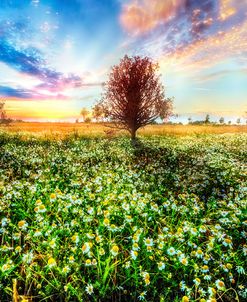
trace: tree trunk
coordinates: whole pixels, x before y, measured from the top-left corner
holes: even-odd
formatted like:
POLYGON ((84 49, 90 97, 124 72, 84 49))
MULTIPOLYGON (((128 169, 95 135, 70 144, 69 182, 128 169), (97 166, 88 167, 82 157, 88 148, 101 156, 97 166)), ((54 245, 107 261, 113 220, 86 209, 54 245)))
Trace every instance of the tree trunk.
POLYGON ((131 129, 131 139, 134 140, 136 139, 136 130, 135 129, 131 129))

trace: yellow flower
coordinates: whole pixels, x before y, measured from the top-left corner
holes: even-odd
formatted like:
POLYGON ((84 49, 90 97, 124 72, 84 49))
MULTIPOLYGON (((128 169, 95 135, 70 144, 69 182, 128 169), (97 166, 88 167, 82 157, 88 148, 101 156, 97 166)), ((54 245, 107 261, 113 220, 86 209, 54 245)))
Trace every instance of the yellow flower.
POLYGON ((95 259, 92 260, 92 265, 96 266, 97 264, 97 260, 95 259))
POLYGON ((50 195, 50 199, 55 199, 56 198, 56 194, 55 193, 51 193, 50 195))
POLYGON ((82 247, 82 252, 84 253, 88 253, 90 250, 90 245, 87 241, 82 247))
POLYGON ((86 267, 87 266, 90 266, 92 263, 90 259, 87 259, 85 262, 86 267))
POLYGON ((216 282, 215 283, 217 288, 221 290, 225 288, 225 286, 224 282, 220 280, 216 280, 216 282))
POLYGON ((20 252, 22 250, 21 246, 17 246, 15 249, 16 252, 20 252))
POLYGON ((183 296, 182 298, 182 302, 189 302, 189 298, 187 296, 183 296))
POLYGON ((181 258, 180 262, 184 265, 187 266, 188 264, 188 259, 186 258, 181 258))
POLYGON ((144 279, 145 285, 149 285, 150 283, 150 279, 146 277, 144 279))
POLYGON ((113 245, 112 249, 111 247, 111 252, 113 256, 117 256, 117 255, 119 251, 119 247, 117 245, 113 245))
POLYGON ((37 205, 37 206, 42 204, 42 201, 39 199, 38 199, 35 204, 37 205))
POLYGON ((107 218, 105 218, 103 222, 103 223, 105 226, 109 226, 110 224, 110 220, 107 218))
POLYGON ((56 266, 56 260, 54 258, 50 257, 48 260, 48 265, 49 267, 53 267, 56 266))
POLYGON ((27 226, 28 225, 25 220, 22 220, 18 222, 18 227, 21 229, 25 229, 27 226))

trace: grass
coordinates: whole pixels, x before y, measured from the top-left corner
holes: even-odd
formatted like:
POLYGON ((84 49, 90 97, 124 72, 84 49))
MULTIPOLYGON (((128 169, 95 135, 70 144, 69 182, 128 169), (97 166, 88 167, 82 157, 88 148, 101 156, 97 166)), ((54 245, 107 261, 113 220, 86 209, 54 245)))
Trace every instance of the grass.
MULTIPOLYGON (((76 125, 79 134, 75 135, 74 125, 32 124, 12 125, 0 135, 0 301, 26 301, 111 301, 184 301, 245 301, 247 296, 246 260, 247 252, 246 237, 247 137, 245 133, 231 134, 205 134, 207 127, 181 126, 151 126, 143 131, 137 146, 133 146, 125 135, 107 139, 101 125, 93 125, 96 137, 85 131, 88 125, 76 125), (191 134, 200 130, 195 136, 191 134), (171 135, 156 135, 163 133, 171 135)), ((230 132, 234 127, 210 127, 215 131, 230 132)), ((247 128, 236 127, 240 132, 247 128)))
MULTIPOLYGON (((80 123, 76 124, 68 123, 14 123, 7 126, 0 126, 2 130, 13 133, 21 133, 25 132, 33 135, 44 136, 52 138, 54 136, 61 138, 71 134, 82 136, 90 137, 109 136, 115 136, 124 135, 127 133, 123 131, 114 130, 101 123, 80 123)), ((150 125, 143 128, 138 131, 138 135, 144 136, 161 135, 172 135, 181 136, 197 134, 213 134, 236 133, 247 133, 247 125, 197 125, 150 125)))

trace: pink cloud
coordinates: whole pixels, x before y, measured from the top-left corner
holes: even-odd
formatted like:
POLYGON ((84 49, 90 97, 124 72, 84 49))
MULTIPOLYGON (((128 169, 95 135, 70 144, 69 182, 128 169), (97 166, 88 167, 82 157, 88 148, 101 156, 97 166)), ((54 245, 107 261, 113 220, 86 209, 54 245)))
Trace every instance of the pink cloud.
POLYGON ((131 33, 136 34, 142 34, 147 32, 155 28, 160 23, 174 16, 177 10, 184 2, 184 0, 165 0, 167 1, 161 0, 131 0, 129 3, 124 5, 120 17, 120 22, 124 29, 131 33))

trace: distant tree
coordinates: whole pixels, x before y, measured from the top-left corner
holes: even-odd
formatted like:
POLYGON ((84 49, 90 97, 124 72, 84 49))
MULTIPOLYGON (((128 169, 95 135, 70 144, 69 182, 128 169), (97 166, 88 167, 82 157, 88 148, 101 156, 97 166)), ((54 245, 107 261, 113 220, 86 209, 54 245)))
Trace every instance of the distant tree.
POLYGON ((192 122, 192 118, 190 116, 188 119, 188 123, 191 124, 192 122))
POLYGON ((230 121, 229 119, 228 124, 231 125, 231 120, 230 121))
POLYGON ((0 101, 0 121, 2 122, 7 119, 7 115, 5 109, 4 110, 5 102, 4 101, 0 101))
POLYGON ((221 124, 224 124, 224 117, 221 117, 219 120, 220 125, 221 124))
POLYGON ((83 107, 81 110, 80 115, 82 116, 84 123, 85 121, 85 119, 89 116, 90 112, 87 108, 83 107))
POLYGON ((4 101, 0 101, 0 124, 6 124, 6 125, 12 122, 12 119, 8 118, 7 115, 7 114, 4 107, 5 107, 5 103, 4 101))
POLYGON ((87 116, 84 120, 85 123, 90 123, 92 121, 91 117, 87 116))
POLYGON ((75 121, 75 123, 79 123, 79 119, 77 118, 75 121))
POLYGON ((97 105, 98 105, 104 114, 104 116, 110 120, 115 127, 128 130, 130 132, 132 140, 136 138, 136 132, 139 128, 152 123, 158 118, 165 119, 171 115, 172 105, 172 99, 165 99, 164 88, 160 81, 160 76, 156 74, 159 65, 153 63, 151 59, 147 57, 143 58, 139 56, 130 57, 126 55, 120 62, 119 65, 113 66, 110 73, 108 82, 104 84, 104 92, 101 99, 97 105))
POLYGON ((205 118, 205 122, 206 124, 210 123, 210 117, 208 113, 205 118))
POLYGON ((241 123, 241 119, 239 117, 236 121, 237 124, 239 125, 241 123))
POLYGON ((92 117, 98 122, 104 118, 104 114, 103 109, 99 104, 96 104, 92 109, 92 117))

